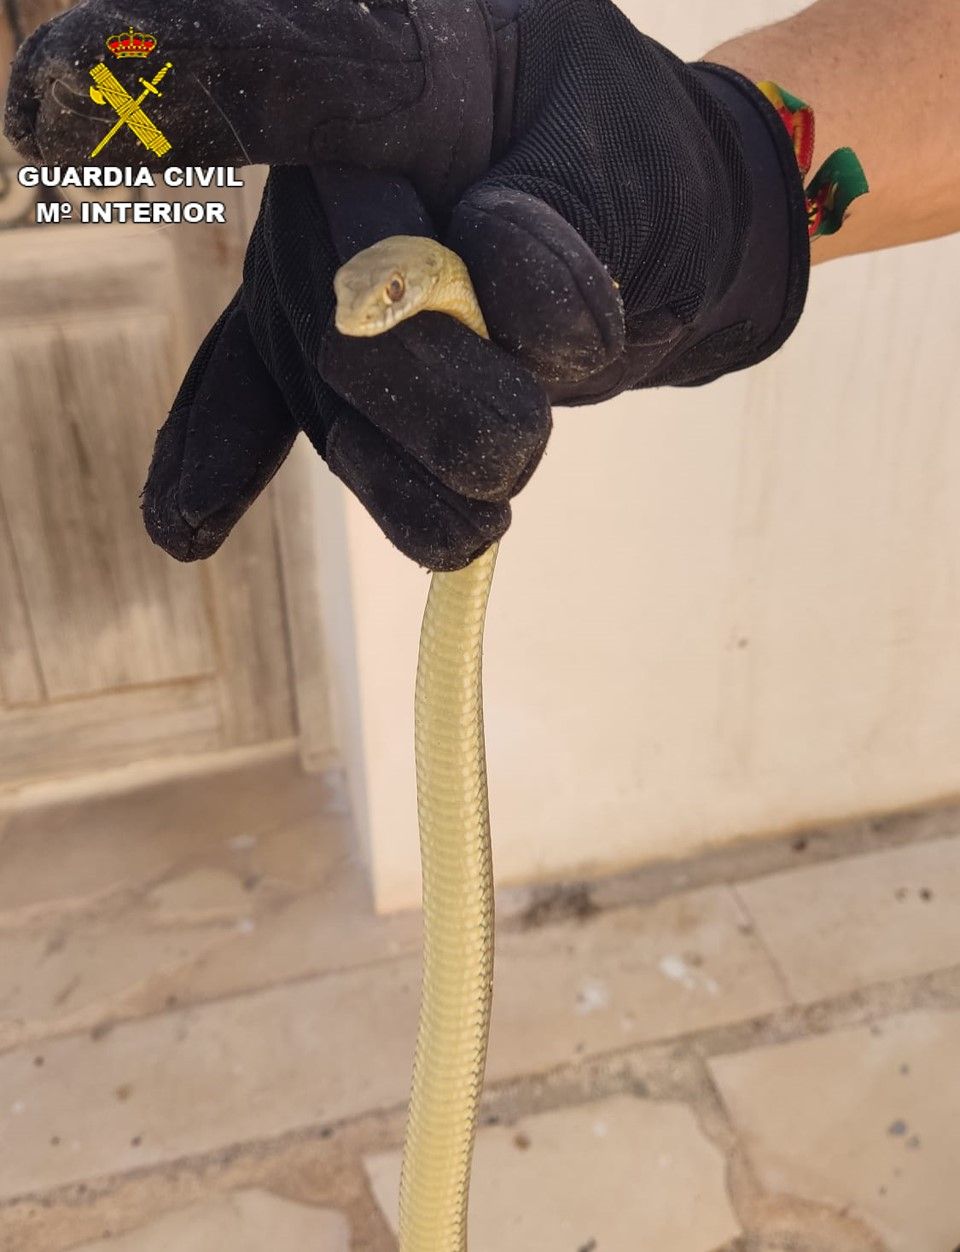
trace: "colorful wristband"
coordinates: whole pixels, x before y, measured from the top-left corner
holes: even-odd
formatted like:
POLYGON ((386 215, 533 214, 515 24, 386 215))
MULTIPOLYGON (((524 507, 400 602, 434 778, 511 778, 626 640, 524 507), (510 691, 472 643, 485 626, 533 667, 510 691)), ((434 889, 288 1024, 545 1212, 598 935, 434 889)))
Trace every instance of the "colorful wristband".
MULTIPOLYGON (((861 163, 851 148, 841 148, 830 155, 805 189, 810 240, 836 233, 841 228, 851 204, 869 191, 869 185, 861 163)), ((806 179, 812 166, 815 142, 815 116, 812 108, 771 81, 756 83, 758 88, 775 107, 792 139, 801 175, 806 179)))

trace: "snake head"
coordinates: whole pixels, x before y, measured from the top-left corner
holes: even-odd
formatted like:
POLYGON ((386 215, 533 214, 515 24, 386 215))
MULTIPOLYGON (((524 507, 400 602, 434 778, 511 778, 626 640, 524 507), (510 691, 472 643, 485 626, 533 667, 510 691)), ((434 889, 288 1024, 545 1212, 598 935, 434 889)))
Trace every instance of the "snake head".
POLYGON ((336 301, 335 325, 340 334, 367 337, 380 334, 429 306, 446 264, 444 248, 431 239, 414 236, 392 236, 359 253, 338 270, 334 278, 336 301))

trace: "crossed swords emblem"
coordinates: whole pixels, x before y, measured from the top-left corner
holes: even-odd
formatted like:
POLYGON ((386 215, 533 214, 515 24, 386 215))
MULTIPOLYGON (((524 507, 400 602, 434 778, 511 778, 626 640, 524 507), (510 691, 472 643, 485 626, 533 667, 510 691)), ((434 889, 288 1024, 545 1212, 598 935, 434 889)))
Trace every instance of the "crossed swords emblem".
POLYGON ((138 80, 144 89, 136 99, 128 92, 105 65, 101 63, 94 65, 89 72, 95 83, 89 90, 90 97, 98 105, 109 104, 117 114, 118 120, 107 134, 90 154, 90 159, 95 158, 121 129, 128 126, 140 142, 150 151, 159 156, 165 155, 173 147, 161 131, 144 112, 142 106, 151 94, 158 97, 162 94, 157 88, 172 66, 168 61, 150 82, 142 77, 138 80))

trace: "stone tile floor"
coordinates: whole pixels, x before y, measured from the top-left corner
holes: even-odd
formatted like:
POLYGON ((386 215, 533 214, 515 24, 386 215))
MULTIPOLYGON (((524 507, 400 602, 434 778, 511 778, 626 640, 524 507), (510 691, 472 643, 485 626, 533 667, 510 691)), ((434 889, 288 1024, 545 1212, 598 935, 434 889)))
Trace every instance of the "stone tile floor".
MULTIPOLYGON (((960 1252, 960 810, 859 822, 741 846, 595 883, 499 892, 498 968, 488 1080, 473 1183, 472 1252, 960 1252)), ((226 774, 0 816, 0 1252, 256 1252, 387 1252, 394 1247, 397 1178, 417 1002, 419 925, 417 916, 373 917, 336 778, 306 779, 289 758, 226 774)))

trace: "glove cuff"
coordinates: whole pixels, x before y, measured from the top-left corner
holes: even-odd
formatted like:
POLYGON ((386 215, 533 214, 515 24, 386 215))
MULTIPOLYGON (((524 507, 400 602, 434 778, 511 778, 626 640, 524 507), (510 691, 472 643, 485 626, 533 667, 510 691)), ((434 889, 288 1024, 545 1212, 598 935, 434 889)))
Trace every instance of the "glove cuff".
POLYGON ((702 83, 725 108, 736 124, 751 183, 751 218, 740 265, 724 294, 698 317, 691 337, 687 335, 643 386, 706 384, 728 373, 752 366, 776 352, 793 332, 803 311, 809 283, 810 249, 808 218, 803 182, 792 140, 775 108, 752 82, 728 67, 704 62, 689 66, 702 83))

